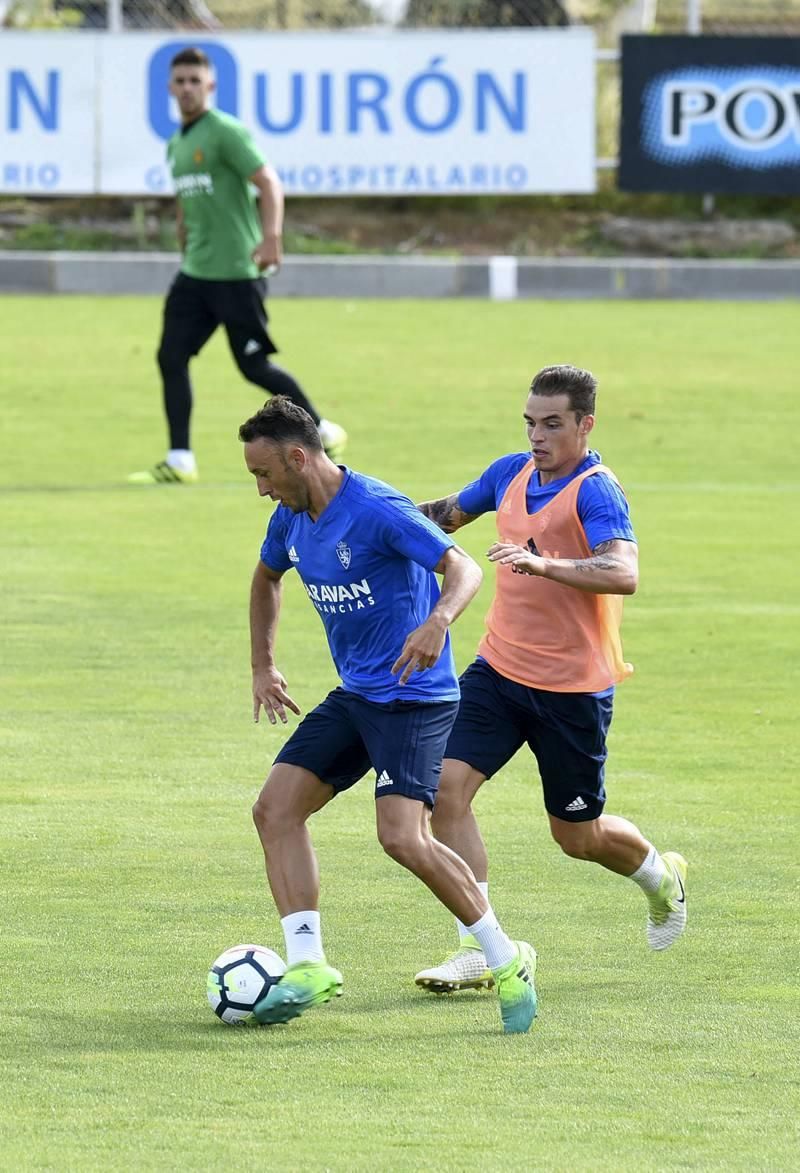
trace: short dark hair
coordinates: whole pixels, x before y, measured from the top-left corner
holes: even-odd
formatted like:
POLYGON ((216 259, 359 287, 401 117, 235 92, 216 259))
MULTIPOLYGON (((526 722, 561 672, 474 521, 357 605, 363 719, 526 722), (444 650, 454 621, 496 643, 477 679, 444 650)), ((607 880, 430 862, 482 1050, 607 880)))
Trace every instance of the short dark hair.
POLYGON ((211 64, 209 58, 201 49, 194 47, 188 47, 178 52, 172 59, 170 63, 170 70, 178 66, 184 65, 211 68, 211 64))
POLYGON ((584 415, 594 415, 597 386, 597 380, 589 371, 566 364, 561 364, 542 368, 533 379, 530 388, 530 393, 543 396, 568 395, 569 407, 579 421, 584 415))
POLYGON ((262 408, 239 427, 239 440, 248 443, 260 438, 271 440, 277 444, 294 443, 315 451, 322 451, 323 446, 317 426, 310 414, 285 396, 276 396, 266 402, 262 408))

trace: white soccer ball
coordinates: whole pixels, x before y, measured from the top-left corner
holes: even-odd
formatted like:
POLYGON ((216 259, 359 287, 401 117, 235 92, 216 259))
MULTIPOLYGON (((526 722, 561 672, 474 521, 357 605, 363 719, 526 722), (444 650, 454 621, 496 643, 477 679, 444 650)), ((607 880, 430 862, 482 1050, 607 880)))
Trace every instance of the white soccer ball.
POLYGON ((208 973, 207 992, 209 1002, 216 1015, 225 1023, 233 1025, 244 1023, 253 1018, 253 1007, 282 976, 286 968, 284 961, 271 949, 259 945, 245 944, 229 948, 216 959, 208 973))

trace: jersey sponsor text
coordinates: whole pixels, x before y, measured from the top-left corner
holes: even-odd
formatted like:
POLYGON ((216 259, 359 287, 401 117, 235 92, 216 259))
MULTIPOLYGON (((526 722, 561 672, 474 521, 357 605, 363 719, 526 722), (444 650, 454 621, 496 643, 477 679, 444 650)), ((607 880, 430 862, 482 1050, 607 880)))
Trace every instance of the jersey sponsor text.
POLYGON ((368 581, 365 577, 361 581, 348 584, 327 584, 303 583, 311 600, 320 612, 332 612, 345 613, 364 609, 368 606, 375 606, 375 600, 368 581))
POLYGON ((214 186, 212 176, 206 172, 181 176, 175 179, 176 192, 182 197, 191 197, 201 194, 214 195, 214 186))

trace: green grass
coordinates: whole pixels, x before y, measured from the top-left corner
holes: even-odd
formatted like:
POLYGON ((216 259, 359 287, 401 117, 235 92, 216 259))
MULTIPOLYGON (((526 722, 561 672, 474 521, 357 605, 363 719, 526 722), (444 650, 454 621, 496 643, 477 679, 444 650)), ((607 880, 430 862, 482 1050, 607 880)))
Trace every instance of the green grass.
MULTIPOLYGON (((601 377, 596 445, 626 485, 641 546, 642 588, 626 605, 625 649, 637 672, 620 690, 611 741, 608 809, 629 816, 661 847, 681 850, 690 861, 690 924, 685 939, 663 956, 644 946, 644 903, 633 884, 565 858, 549 840, 534 771, 523 753, 479 797, 478 808, 491 853, 493 905, 511 931, 539 949, 541 1016, 531 1036, 503 1038, 491 994, 436 999, 416 991, 410 978, 451 946, 451 918, 377 846, 369 779, 312 821, 323 875, 323 924, 329 959, 345 972, 345 998, 281 1029, 226 1029, 205 1004, 205 969, 222 948, 249 939, 283 949, 248 811, 283 735, 251 721, 246 626, 247 588, 268 513, 244 469, 235 430, 260 399, 236 374, 221 337, 196 361, 195 443, 204 480, 194 489, 135 490, 124 474, 161 456, 163 440, 154 357, 161 305, 154 299, 4 298, 0 357, 4 455, 0 471, 2 630, 0 877, 4 990, 0 1058, 5 1105, 0 1151, 2 1168, 73 1170, 249 1169, 370 1170, 783 1170, 796 1167, 798 1146, 797 822, 798 508, 796 307, 788 304, 273 302, 274 328, 285 358, 326 413, 349 427, 352 465, 397 484, 417 500, 458 489, 502 452, 523 447, 521 414, 529 376, 548 361, 577 361, 601 377)), ((334 681, 318 620, 294 582, 287 589, 278 653, 294 697, 308 710, 334 681)), ((454 630, 459 663, 473 655, 490 584, 454 630)), ((489 518, 462 532, 465 546, 480 556, 493 532, 489 518)))

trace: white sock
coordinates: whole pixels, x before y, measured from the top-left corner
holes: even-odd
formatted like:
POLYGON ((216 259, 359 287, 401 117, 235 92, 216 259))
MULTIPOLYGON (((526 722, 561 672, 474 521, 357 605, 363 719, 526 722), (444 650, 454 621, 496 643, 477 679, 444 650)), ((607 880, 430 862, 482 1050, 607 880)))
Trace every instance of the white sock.
POLYGON ((648 853, 642 864, 630 877, 645 893, 654 893, 658 891, 667 872, 666 866, 654 846, 650 844, 648 853))
POLYGON ((481 919, 468 929, 469 933, 474 936, 481 946, 486 958, 487 966, 491 969, 496 969, 506 964, 516 956, 517 950, 515 945, 501 928, 491 906, 481 919))
MULTIPOLYGON (((466 926, 456 917, 456 925, 460 941, 463 941, 464 938, 471 935, 470 929, 466 926)), ((488 881, 483 882, 477 882, 479 888, 488 901, 488 881)))
POLYGON ((305 961, 321 961, 325 960, 321 939, 320 922, 320 915, 318 911, 309 910, 289 914, 281 919, 285 942, 287 967, 305 961))
POLYGON ((188 449, 172 449, 167 452, 166 463, 181 473, 191 473, 196 471, 196 462, 195 457, 192 451, 188 449))

